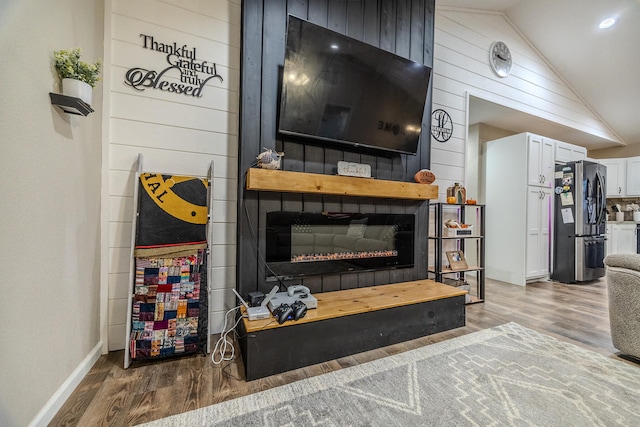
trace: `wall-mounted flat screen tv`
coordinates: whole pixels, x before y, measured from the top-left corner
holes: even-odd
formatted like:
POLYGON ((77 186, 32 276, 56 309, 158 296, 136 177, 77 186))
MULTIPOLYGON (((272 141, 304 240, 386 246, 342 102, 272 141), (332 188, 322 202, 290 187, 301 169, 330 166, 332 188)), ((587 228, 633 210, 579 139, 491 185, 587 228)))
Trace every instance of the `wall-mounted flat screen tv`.
POLYGON ((279 123, 279 133, 382 150, 412 154, 417 152, 427 94, 432 68, 293 16, 289 16, 283 74, 279 123))

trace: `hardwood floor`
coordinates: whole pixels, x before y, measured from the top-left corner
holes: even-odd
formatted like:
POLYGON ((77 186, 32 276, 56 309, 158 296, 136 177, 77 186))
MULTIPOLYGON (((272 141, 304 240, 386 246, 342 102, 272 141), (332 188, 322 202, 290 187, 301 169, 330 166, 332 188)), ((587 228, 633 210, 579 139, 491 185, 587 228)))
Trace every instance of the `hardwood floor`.
POLYGON ((244 371, 241 358, 214 367, 209 357, 199 355, 123 369, 124 351, 113 352, 101 357, 51 422, 49 426, 129 426, 210 405, 295 381, 434 343, 512 321, 524 326, 620 360, 610 340, 606 287, 605 279, 584 285, 568 285, 551 282, 540 282, 523 287, 496 282, 488 282, 486 286, 486 302, 467 306, 466 326, 434 335, 249 382, 244 381, 244 371))

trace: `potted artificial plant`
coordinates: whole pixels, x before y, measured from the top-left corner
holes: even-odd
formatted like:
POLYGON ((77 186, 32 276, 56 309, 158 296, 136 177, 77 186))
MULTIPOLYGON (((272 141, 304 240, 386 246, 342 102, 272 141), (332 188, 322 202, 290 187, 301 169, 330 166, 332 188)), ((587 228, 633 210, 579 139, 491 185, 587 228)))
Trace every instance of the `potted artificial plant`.
POLYGON ((54 51, 54 59, 56 71, 62 80, 62 94, 82 99, 86 103, 91 105, 92 95, 92 89, 100 79, 100 73, 102 64, 100 60, 93 64, 80 61, 81 48, 76 48, 71 50, 64 50, 54 51))

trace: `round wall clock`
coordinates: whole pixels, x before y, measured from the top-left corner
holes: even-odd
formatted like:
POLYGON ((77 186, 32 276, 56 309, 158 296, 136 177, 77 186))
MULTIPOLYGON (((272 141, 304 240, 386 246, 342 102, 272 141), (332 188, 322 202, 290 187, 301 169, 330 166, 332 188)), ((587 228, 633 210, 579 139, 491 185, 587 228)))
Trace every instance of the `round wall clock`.
POLYGON ((492 70, 500 77, 506 77, 510 74, 512 67, 512 56, 509 48, 503 41, 496 41, 491 45, 489 55, 489 60, 492 70))

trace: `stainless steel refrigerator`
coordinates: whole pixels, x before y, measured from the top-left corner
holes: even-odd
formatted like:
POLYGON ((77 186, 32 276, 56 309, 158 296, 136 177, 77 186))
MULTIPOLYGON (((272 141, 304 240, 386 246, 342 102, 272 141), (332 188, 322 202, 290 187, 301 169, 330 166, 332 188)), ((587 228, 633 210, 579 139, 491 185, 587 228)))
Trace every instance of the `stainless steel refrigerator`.
POLYGON ((605 271, 603 261, 605 255, 606 225, 606 166, 588 161, 578 161, 556 166, 555 177, 553 267, 551 279, 565 283, 574 283, 593 280, 603 276, 605 271))

